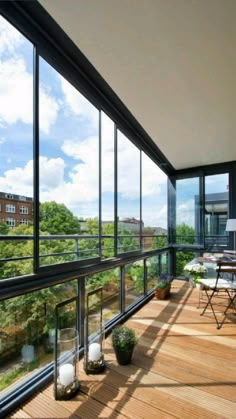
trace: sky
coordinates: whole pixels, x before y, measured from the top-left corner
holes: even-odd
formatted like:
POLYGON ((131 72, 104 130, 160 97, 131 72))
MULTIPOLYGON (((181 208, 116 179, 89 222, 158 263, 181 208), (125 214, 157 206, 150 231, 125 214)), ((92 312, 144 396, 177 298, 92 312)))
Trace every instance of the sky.
MULTIPOLYGON (((53 201, 63 203, 76 215, 83 218, 98 217, 98 151, 99 111, 54 69, 40 56, 39 65, 39 77, 40 165, 40 202, 53 201)), ((0 16, 0 153, 1 157, 0 172, 0 191, 33 197, 33 191, 33 45, 11 25, 0 16)), ((122 133, 118 131, 118 217, 139 217, 139 151, 122 133)), ((142 152, 142 216, 145 226, 167 227, 167 176, 142 152)), ((114 220, 114 123, 108 116, 102 113, 102 220, 114 220)), ((180 196, 178 206, 185 206, 183 213, 188 214, 192 204, 191 197, 192 192, 191 183, 180 196), (190 194, 185 196, 188 189, 190 194)))

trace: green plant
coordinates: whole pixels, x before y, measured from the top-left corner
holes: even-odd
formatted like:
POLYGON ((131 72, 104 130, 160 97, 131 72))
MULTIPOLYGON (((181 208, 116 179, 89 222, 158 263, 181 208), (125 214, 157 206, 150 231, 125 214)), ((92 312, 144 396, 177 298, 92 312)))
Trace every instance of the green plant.
POLYGON ((171 285, 172 277, 170 275, 166 274, 161 274, 158 278, 157 280, 156 289, 164 289, 170 286, 171 285))
POLYGON ((113 329, 112 334, 112 345, 114 349, 117 349, 121 351, 126 351, 132 349, 137 343, 137 338, 134 330, 125 326, 118 326, 113 329))
POLYGON ((156 288, 159 289, 164 289, 168 287, 170 285, 171 281, 169 280, 160 280, 162 281, 158 281, 156 285, 156 288))

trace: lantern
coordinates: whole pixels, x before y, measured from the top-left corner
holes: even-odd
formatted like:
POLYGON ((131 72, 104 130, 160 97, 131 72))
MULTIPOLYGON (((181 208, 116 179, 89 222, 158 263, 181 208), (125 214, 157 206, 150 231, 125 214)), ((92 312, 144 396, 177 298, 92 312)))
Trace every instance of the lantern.
POLYGON ((102 316, 103 296, 103 291, 102 287, 87 293, 86 309, 85 324, 85 342, 84 365, 84 369, 87 374, 97 374, 103 372, 105 368, 105 364, 103 350, 103 346, 104 332, 102 316))
POLYGON ((77 327, 77 297, 74 297, 56 305, 55 313, 56 319, 55 342, 55 350, 54 373, 54 395, 56 400, 67 400, 74 396, 79 389, 78 368, 78 349, 79 343, 77 327), (59 326, 60 314, 61 310, 68 314, 71 310, 71 305, 75 302, 76 318, 74 327, 60 329, 59 326))

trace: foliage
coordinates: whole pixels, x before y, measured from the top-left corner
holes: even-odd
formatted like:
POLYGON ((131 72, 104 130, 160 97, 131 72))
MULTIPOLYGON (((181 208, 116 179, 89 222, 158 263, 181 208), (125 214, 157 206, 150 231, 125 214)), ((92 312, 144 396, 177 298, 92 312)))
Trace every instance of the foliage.
POLYGON ((134 288, 136 292, 143 292, 144 288, 144 275, 143 260, 141 260, 134 262, 127 270, 126 272, 132 279, 134 283, 134 288))
POLYGON ((12 384, 15 380, 21 376, 25 375, 25 373, 33 371, 33 370, 39 366, 39 360, 35 360, 27 364, 23 364, 7 373, 1 378, 0 379, 0 391, 4 390, 7 387, 12 384))
POLYGON ((126 351, 132 349, 137 343, 137 338, 134 330, 125 326, 118 326, 113 329, 112 334, 112 344, 113 348, 115 348, 121 351, 126 351))
POLYGON ((164 289, 168 287, 169 287, 169 286, 171 282, 170 280, 161 280, 157 282, 156 287, 158 289, 164 289))
POLYGON ((100 273, 94 274, 88 277, 86 283, 86 289, 89 291, 96 289, 100 287, 104 287, 109 284, 114 283, 114 279, 115 277, 115 282, 117 282, 116 277, 114 270, 109 270, 100 273))
MULTIPOLYGON (((21 260, 17 260, 6 262, 0 262, 0 275, 2 279, 12 277, 29 274, 33 272, 33 262, 31 258, 33 254, 33 240, 19 240, 15 241, 0 241, 0 247, 1 257, 7 259, 7 258, 30 257, 29 259, 21 260)), ((72 255, 63 255, 64 252, 74 252, 75 248, 74 240, 40 240, 40 252, 42 264, 45 265, 69 261, 75 257, 72 255)), ((9 231, 8 235, 20 235, 25 236, 33 234, 33 226, 20 225, 9 231)))
POLYGON ((178 251, 176 254, 176 276, 183 275, 184 271, 184 266, 194 258, 194 254, 195 253, 191 252, 178 251))
MULTIPOLYGON (((183 223, 176 226, 176 238, 178 243, 185 244, 194 244, 194 229, 184 223, 183 223)), ((191 252, 178 251, 176 254, 176 276, 183 275, 184 269, 184 267, 187 263, 193 259, 195 253, 191 252)))
POLYGON ((50 234, 80 234, 80 223, 78 218, 63 204, 56 203, 54 200, 49 202, 41 203, 40 206, 39 216, 40 226, 40 230, 44 232, 48 232, 50 234))
POLYGON ((167 238, 166 234, 161 234, 157 237, 153 237, 152 241, 152 245, 151 248, 154 249, 160 249, 166 247, 167 247, 167 238))
POLYGON ((177 243, 186 244, 194 244, 194 228, 184 223, 182 223, 176 226, 176 241, 177 243))
POLYGON ((156 287, 158 289, 164 289, 170 286, 171 282, 173 278, 171 275, 167 274, 162 274, 158 277, 156 287))
POLYGON ((2 222, 0 222, 0 234, 3 235, 7 235, 9 231, 9 229, 8 225, 2 222))

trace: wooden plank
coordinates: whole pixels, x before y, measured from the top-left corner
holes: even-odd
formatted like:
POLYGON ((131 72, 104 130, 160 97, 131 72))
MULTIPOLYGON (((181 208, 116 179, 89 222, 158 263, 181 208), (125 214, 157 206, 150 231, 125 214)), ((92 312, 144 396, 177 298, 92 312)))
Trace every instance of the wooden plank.
MULTIPOLYGON (((115 370, 122 371, 125 376, 129 376, 131 379, 139 381, 140 385, 145 386, 151 386, 156 389, 169 395, 180 399, 186 403, 186 406, 194 401, 195 401, 195 408, 204 409, 222 417, 235 419, 235 408, 236 406, 234 402, 224 400, 224 399, 205 392, 194 387, 186 385, 184 386, 180 385, 177 381, 173 380, 159 374, 154 373, 151 371, 142 371, 142 369, 130 364, 121 369, 121 367, 114 362, 112 366, 115 370)), ((113 355, 109 355, 109 357, 114 359, 113 355)))
POLYGON ((6 419, 25 419, 32 418, 32 416, 28 415, 24 410, 20 409, 19 408, 16 412, 12 412, 6 419))

